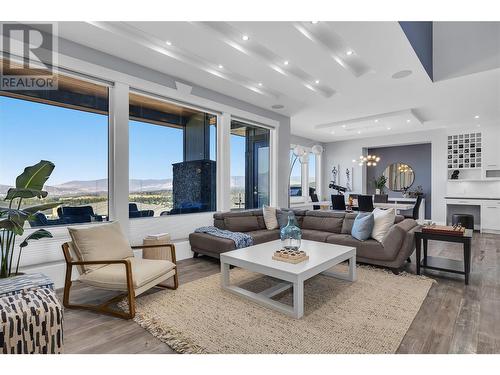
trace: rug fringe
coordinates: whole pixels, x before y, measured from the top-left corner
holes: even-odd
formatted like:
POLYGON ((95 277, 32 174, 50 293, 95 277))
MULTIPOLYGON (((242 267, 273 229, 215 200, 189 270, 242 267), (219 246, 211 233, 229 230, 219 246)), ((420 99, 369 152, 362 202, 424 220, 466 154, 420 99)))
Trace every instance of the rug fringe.
POLYGON ((154 319, 148 319, 136 314, 134 321, 138 324, 145 329, 155 337, 166 344, 178 353, 183 354, 207 354, 207 352, 197 345, 189 342, 188 340, 183 339, 181 334, 170 328, 163 329, 157 326, 154 319))

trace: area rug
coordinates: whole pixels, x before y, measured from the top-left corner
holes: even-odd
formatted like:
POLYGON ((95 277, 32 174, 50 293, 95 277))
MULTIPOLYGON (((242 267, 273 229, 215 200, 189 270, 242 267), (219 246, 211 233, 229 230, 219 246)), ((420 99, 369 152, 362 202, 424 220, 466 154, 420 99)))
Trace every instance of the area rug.
MULTIPOLYGON (((319 275, 306 281, 304 288, 305 314, 302 319, 294 319, 223 290, 220 286, 220 273, 182 285, 175 291, 163 291, 137 298, 135 321, 155 336, 180 353, 395 353, 429 291, 433 281, 425 277, 408 274, 395 275, 384 270, 368 267, 358 266, 358 280, 353 283, 319 275)), ((240 269, 232 269, 231 281, 256 293, 274 285, 277 280, 240 269)), ((293 293, 289 290, 273 298, 281 302, 291 304, 293 293)))

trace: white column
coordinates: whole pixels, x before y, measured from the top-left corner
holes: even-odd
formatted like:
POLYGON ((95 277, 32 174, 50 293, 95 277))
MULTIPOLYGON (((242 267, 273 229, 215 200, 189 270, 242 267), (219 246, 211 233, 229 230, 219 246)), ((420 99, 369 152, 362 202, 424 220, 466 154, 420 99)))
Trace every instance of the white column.
MULTIPOLYGON (((309 183, 308 185, 309 176, 308 171, 309 163, 302 164, 301 162, 301 176, 302 196, 306 198, 306 202, 309 198, 309 183)), ((296 162, 300 164, 300 159, 296 162)), ((309 154, 308 157, 310 156, 309 154)))
MULTIPOLYGON (((277 207, 279 206, 278 197, 278 171, 279 149, 278 136, 279 128, 274 129, 270 130, 270 139, 269 172, 269 205, 277 207)), ((289 167, 285 169, 288 171, 289 167)))
POLYGON ((228 211, 231 207, 231 189, 230 156, 231 152, 230 145, 231 115, 230 113, 225 112, 218 116, 217 133, 217 211, 228 211))
POLYGON ((316 187, 316 192, 319 198, 319 200, 323 200, 325 197, 328 201, 328 197, 324 196, 323 191, 323 184, 324 180, 323 171, 323 153, 322 153, 318 155, 315 155, 316 161, 315 169, 316 187))
POLYGON ((129 220, 128 215, 129 157, 129 86, 122 83, 116 82, 114 86, 110 88, 109 93, 109 180, 109 206, 110 220, 116 220, 120 222, 124 233, 128 233, 128 224, 129 220))

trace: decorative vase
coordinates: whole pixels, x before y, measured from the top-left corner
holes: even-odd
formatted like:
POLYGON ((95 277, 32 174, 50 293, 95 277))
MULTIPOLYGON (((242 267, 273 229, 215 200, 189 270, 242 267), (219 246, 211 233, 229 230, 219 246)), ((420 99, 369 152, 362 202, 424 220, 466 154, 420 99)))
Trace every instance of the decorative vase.
POLYGON ((381 194, 381 190, 379 189, 375 189, 375 193, 376 195, 380 195, 381 194))
POLYGON ((281 229, 280 235, 283 248, 296 251, 300 248, 301 242, 301 231, 299 227, 295 225, 295 221, 293 213, 288 213, 288 222, 286 226, 281 229))

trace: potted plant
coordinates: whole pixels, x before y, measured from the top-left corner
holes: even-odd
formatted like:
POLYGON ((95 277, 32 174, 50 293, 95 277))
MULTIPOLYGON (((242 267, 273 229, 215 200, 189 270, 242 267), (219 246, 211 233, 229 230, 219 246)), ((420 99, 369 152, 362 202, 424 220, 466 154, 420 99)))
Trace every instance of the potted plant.
POLYGON ((373 184, 375 188, 375 194, 382 194, 384 193, 385 185, 387 181, 387 177, 383 175, 382 175, 377 178, 373 180, 373 184))
POLYGON ((24 239, 18 246, 19 248, 14 269, 14 264, 16 241, 16 236, 23 236, 25 222, 34 214, 41 211, 53 208, 61 204, 59 203, 50 203, 21 208, 24 199, 37 198, 44 198, 49 194, 42 189, 45 183, 51 174, 55 166, 52 162, 43 160, 34 165, 26 167, 23 172, 16 179, 16 186, 8 190, 4 201, 8 201, 8 206, 0 206, 0 248, 1 252, 0 265, 0 278, 7 278, 18 274, 20 259, 23 248, 27 246, 31 240, 37 240, 43 238, 52 238, 51 233, 44 229, 39 229, 28 235, 24 239))

